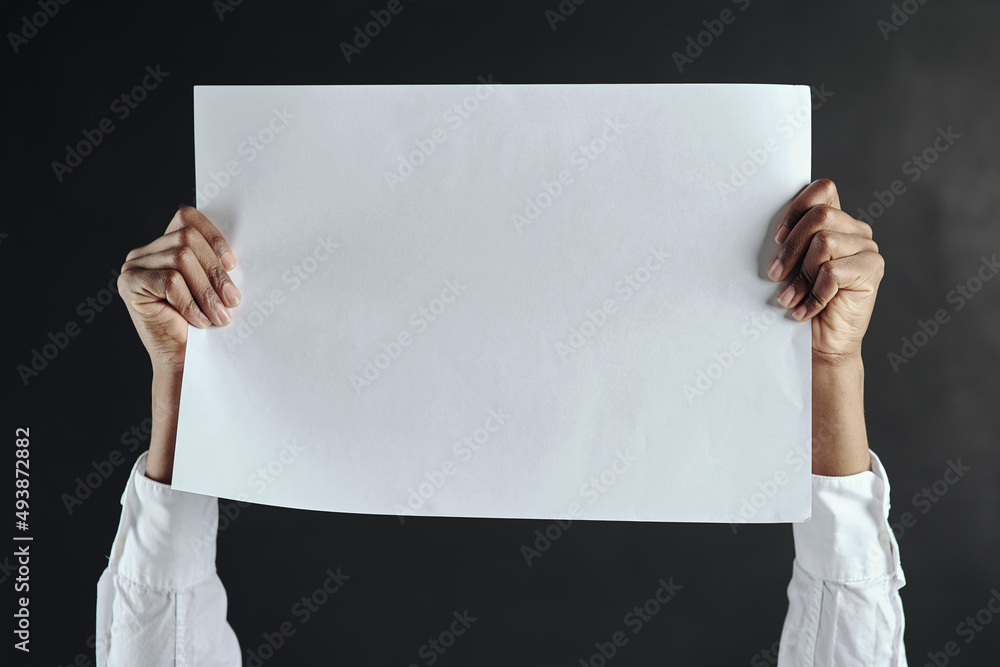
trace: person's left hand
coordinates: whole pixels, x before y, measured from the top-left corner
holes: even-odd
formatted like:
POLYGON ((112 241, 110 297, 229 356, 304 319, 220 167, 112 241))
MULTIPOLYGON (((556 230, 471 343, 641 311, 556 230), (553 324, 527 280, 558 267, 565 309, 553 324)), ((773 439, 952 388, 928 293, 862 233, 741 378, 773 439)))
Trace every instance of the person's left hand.
POLYGON ((842 211, 836 185, 826 178, 816 180, 801 191, 789 205, 777 229, 775 239, 781 245, 768 269, 769 278, 776 281, 793 278, 779 294, 778 304, 792 310, 793 317, 799 321, 811 320, 813 360, 835 363, 860 356, 861 342, 869 324, 879 284, 884 274, 884 260, 872 238, 872 227, 842 211))

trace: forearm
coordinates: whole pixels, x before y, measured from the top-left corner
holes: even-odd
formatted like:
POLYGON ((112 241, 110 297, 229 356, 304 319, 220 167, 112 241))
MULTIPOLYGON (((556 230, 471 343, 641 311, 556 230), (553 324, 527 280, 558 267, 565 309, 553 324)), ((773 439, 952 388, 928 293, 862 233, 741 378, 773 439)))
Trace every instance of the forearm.
POLYGON ((869 470, 871 465, 864 415, 864 370, 860 352, 855 355, 835 359, 820 357, 814 352, 812 393, 813 427, 813 474, 826 476, 845 476, 869 470))
POLYGON ((813 475, 812 519, 793 526, 796 556, 792 579, 787 589, 789 605, 782 633, 778 667, 830 667, 847 664, 863 664, 881 667, 901 667, 906 664, 903 636, 905 621, 898 589, 906 583, 899 559, 898 547, 888 520, 889 486, 885 471, 877 457, 869 451, 864 416, 863 391, 864 371, 860 355, 826 358, 813 354, 813 475))
POLYGON ((165 484, 171 483, 179 406, 182 372, 174 370, 169 371, 154 368, 152 387, 152 423, 149 454, 146 465, 146 477, 165 484))

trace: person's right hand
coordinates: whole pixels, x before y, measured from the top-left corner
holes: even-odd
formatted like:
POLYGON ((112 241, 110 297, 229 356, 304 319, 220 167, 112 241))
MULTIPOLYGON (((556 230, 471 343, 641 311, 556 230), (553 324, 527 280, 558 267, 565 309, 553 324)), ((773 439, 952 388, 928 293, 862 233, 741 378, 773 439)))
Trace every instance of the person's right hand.
POLYGON ((129 251, 116 284, 155 370, 178 374, 182 371, 189 323, 197 327, 224 326, 232 320, 227 307, 236 306, 242 297, 226 271, 235 267, 235 258, 223 235, 203 214, 193 207, 185 206, 178 210, 162 235, 149 244, 129 251))

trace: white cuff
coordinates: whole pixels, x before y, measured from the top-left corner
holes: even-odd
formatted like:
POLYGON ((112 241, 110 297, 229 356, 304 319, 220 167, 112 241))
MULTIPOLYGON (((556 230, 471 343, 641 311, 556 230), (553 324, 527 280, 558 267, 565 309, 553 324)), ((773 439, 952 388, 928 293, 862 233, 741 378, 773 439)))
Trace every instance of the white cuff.
POLYGON ((169 485, 149 479, 144 474, 148 452, 144 452, 135 462, 121 500, 123 511, 118 531, 110 556, 109 569, 134 582, 159 589, 178 589, 198 583, 215 572, 216 536, 218 521, 218 498, 175 490, 169 485))
POLYGON ((797 561, 806 572, 819 579, 843 582, 860 581, 892 573, 904 584, 897 543, 888 520, 890 487, 884 468, 875 453, 869 450, 871 457, 871 470, 848 476, 834 477, 812 475, 812 517, 808 522, 792 524, 797 561))

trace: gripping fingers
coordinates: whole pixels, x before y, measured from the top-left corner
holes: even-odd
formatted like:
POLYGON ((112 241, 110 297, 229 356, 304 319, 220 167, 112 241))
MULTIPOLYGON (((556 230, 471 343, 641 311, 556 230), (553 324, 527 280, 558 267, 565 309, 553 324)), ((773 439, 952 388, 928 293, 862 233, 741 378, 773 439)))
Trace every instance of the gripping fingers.
POLYGON ((871 228, 840 210, 826 204, 819 204, 809 209, 795 225, 781 245, 768 269, 768 275, 772 280, 779 281, 789 276, 794 268, 803 258, 810 246, 815 235, 824 232, 838 232, 858 235, 865 238, 872 238, 871 228))
POLYGON ((204 267, 191 246, 178 245, 127 261, 123 269, 172 270, 186 282, 186 288, 202 311, 212 323, 218 326, 224 326, 231 321, 231 316, 208 276, 204 267))
POLYGON ((812 287, 792 314, 795 319, 801 321, 808 320, 821 312, 840 290, 846 290, 862 292, 873 292, 881 278, 884 267, 884 260, 878 252, 866 251, 857 254, 827 261, 819 267, 815 281, 812 287))
POLYGON ((814 235, 797 274, 779 294, 778 304, 787 308, 795 307, 806 295, 818 277, 820 268, 829 261, 867 251, 878 253, 878 246, 873 240, 853 234, 821 230, 814 235))
POLYGON ((213 288, 223 305, 234 307, 239 304, 241 297, 240 293, 230 278, 220 259, 201 232, 192 227, 185 227, 161 238, 168 241, 173 240, 176 248, 186 247, 190 249, 201 265, 213 288))
POLYGON ((838 192, 833 181, 827 178, 821 178, 809 184, 793 199, 781 220, 776 231, 775 239, 778 244, 783 243, 789 233, 809 209, 819 205, 826 205, 839 210, 841 206, 838 192))
POLYGON ((171 268, 142 268, 127 262, 119 275, 118 286, 120 294, 129 306, 130 311, 135 310, 143 312, 151 305, 165 301, 191 324, 200 328, 206 328, 212 326, 212 321, 206 317, 191 294, 185 279, 178 271, 171 268))
POLYGON ((179 258, 184 248, 189 249, 201 264, 220 300, 228 307, 234 307, 240 303, 241 295, 223 265, 222 261, 201 232, 193 227, 183 227, 172 232, 167 233, 146 246, 132 251, 127 258, 128 261, 169 250, 176 252, 179 258))
POLYGON ((225 238, 210 220, 194 207, 184 206, 177 211, 165 231, 165 235, 186 228, 194 228, 201 234, 227 271, 235 267, 235 258, 225 238))
POLYGON ((186 279, 179 271, 171 269, 149 271, 149 286, 159 293, 156 295, 163 299, 193 325, 200 328, 206 328, 214 324, 206 316, 192 295, 186 279))

